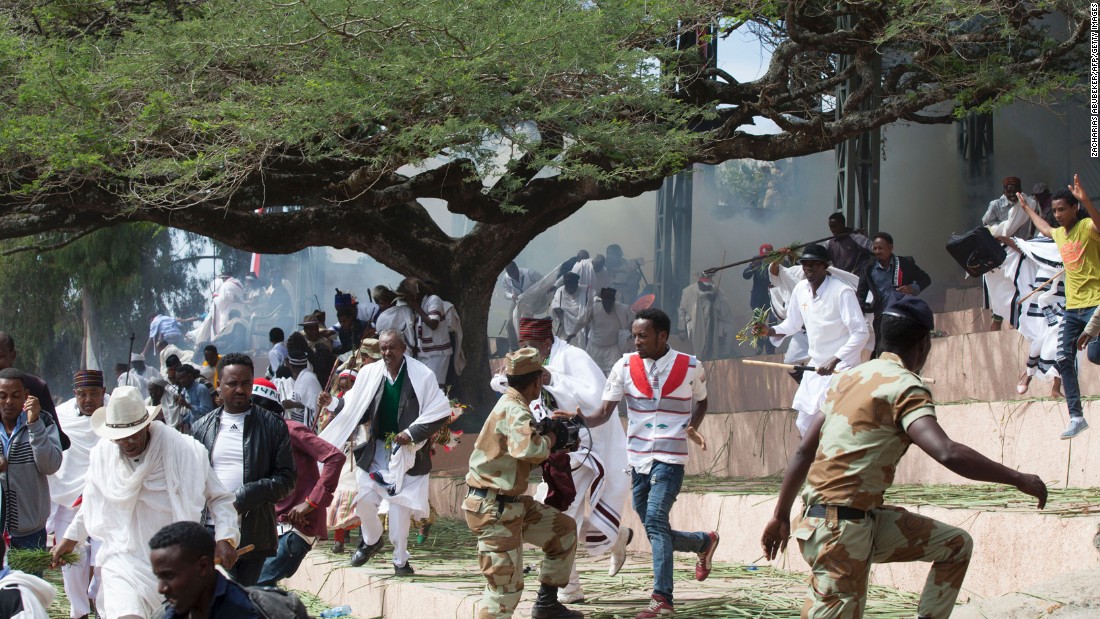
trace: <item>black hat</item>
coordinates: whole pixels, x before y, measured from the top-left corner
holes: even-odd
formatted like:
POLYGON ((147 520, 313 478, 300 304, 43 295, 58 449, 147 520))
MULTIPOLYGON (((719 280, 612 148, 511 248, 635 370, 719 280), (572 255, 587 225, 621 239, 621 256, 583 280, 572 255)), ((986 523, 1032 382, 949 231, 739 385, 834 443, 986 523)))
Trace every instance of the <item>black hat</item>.
POLYGON ((803 246, 799 262, 814 261, 819 261, 829 263, 830 261, 825 247, 819 244, 814 243, 803 246))
POLYGON ((905 318, 916 322, 929 331, 934 330, 934 319, 932 311, 926 302, 916 296, 895 294, 890 300, 884 311, 883 315, 905 318))

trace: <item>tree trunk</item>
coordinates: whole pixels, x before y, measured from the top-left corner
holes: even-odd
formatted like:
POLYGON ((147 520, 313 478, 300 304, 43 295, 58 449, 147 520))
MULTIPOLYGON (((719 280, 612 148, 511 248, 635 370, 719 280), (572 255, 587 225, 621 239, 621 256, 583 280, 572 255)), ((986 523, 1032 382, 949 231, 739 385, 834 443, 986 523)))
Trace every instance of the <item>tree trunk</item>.
POLYGON ((489 389, 490 371, 486 333, 491 296, 496 279, 495 274, 466 272, 454 280, 458 283, 450 293, 450 299, 459 311, 464 336, 462 351, 465 356, 465 366, 462 374, 458 377, 451 396, 472 407, 463 418, 470 418, 462 424, 461 428, 480 428, 496 400, 496 394, 489 389))
MULTIPOLYGON (((81 294, 82 307, 83 337, 81 350, 80 369, 102 370, 96 347, 98 330, 98 322, 93 302, 87 291, 82 289, 81 294)), ((104 371, 105 377, 111 373, 104 371)))

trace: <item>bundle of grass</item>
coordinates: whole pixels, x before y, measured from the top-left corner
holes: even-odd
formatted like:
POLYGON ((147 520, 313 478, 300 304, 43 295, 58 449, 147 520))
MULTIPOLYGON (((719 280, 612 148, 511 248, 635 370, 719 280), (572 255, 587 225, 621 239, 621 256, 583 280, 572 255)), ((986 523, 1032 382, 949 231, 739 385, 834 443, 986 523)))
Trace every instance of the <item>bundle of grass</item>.
MULTIPOLYGON (((53 560, 51 552, 47 549, 28 549, 10 548, 6 554, 7 563, 11 569, 28 573, 40 573, 50 568, 53 560)), ((61 556, 62 564, 76 564, 83 558, 79 552, 70 552, 61 556)))

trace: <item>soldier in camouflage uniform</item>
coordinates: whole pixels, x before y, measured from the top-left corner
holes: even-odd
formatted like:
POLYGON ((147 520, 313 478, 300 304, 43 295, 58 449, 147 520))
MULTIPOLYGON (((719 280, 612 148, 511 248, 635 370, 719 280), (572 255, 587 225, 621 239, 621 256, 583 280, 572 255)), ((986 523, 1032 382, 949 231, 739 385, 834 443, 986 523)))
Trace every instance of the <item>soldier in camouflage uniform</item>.
POLYGON ((906 561, 929 561, 933 563, 917 608, 919 618, 942 619, 950 616, 971 558, 972 540, 964 530, 900 508, 883 505, 883 496, 893 480, 897 464, 912 442, 955 473, 980 481, 1004 483, 1039 499, 1039 509, 1044 507, 1048 490, 1040 478, 1009 469, 948 438, 937 422, 932 396, 917 373, 923 368, 931 347, 932 312, 924 301, 911 296, 894 298, 882 315, 883 355, 833 378, 824 407, 789 463, 773 518, 766 527, 761 541, 766 556, 771 560, 784 548, 791 531, 789 513, 799 488, 804 482, 802 519, 793 532, 811 569, 809 598, 801 613, 803 618, 860 618, 864 613, 870 564, 906 561))
POLYGON ((560 448, 566 440, 563 429, 543 435, 538 434, 529 405, 542 391, 543 370, 538 351, 532 348, 524 348, 506 356, 505 368, 509 387, 488 417, 475 443, 466 480, 471 490, 462 504, 469 529, 478 537, 479 565, 488 582, 477 618, 482 619, 511 618, 523 591, 522 543, 527 542, 541 547, 545 554, 539 577, 541 584, 531 615, 532 619, 579 618, 584 614, 569 609, 557 601, 558 588, 568 584, 577 544, 576 525, 574 519, 525 495, 531 470, 547 458, 552 449, 560 448))

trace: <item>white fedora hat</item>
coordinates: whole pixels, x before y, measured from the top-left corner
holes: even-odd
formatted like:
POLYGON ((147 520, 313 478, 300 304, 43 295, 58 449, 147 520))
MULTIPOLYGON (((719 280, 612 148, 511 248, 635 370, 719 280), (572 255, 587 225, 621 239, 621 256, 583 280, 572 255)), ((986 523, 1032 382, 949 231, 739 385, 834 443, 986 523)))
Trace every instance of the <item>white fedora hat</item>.
POLYGON ((114 389, 106 406, 96 410, 91 417, 91 425, 93 430, 98 436, 110 440, 122 439, 131 436, 150 424, 153 418, 153 408, 145 406, 144 401, 137 388, 130 386, 121 386, 114 389))

